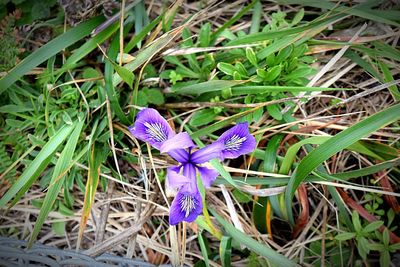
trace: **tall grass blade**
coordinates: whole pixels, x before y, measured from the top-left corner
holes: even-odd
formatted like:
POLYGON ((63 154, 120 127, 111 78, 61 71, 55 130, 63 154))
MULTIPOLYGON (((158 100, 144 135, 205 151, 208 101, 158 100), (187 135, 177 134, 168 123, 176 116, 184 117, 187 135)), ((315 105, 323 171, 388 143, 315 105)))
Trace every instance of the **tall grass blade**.
POLYGON ((19 178, 6 193, 0 200, 0 207, 2 208, 15 196, 14 202, 19 200, 26 191, 30 188, 33 183, 42 172, 46 168, 60 144, 68 137, 74 128, 74 125, 66 125, 59 130, 43 147, 39 153, 35 158, 23 172, 19 178), (16 196, 17 192, 19 194, 16 196))
POLYGON ((91 33, 92 30, 103 21, 103 17, 96 17, 88 21, 82 23, 59 36, 54 39, 32 53, 24 59, 5 76, 0 79, 0 94, 16 81, 28 72, 51 57, 55 55, 67 47, 82 39, 84 37, 91 33))
POLYGON ((382 127, 395 121, 400 118, 400 104, 396 104, 377 113, 363 120, 334 136, 309 153, 306 157, 302 159, 289 181, 285 194, 285 201, 290 221, 293 223, 292 208, 292 201, 294 194, 298 187, 313 170, 336 153, 348 147, 357 141, 382 127))
POLYGON ((82 120, 74 124, 75 128, 68 140, 55 166, 49 186, 49 187, 44 200, 35 224, 33 231, 29 240, 28 247, 32 247, 31 246, 39 233, 44 222, 52 208, 55 201, 60 191, 65 179, 65 176, 71 166, 71 161, 75 151, 85 120, 81 119, 82 120))
POLYGON ((273 265, 278 266, 286 267, 293 266, 297 266, 297 264, 280 254, 268 247, 258 242, 254 239, 250 237, 246 234, 238 230, 232 225, 217 214, 215 211, 211 210, 213 215, 231 237, 240 243, 246 246, 251 250, 260 255, 268 259, 273 265))

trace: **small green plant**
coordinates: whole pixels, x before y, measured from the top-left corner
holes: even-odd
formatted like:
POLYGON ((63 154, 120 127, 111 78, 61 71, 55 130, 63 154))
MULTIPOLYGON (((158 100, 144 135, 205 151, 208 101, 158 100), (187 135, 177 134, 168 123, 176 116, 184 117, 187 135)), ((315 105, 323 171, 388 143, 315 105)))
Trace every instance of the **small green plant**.
POLYGON ((383 225, 384 221, 375 221, 364 226, 363 226, 359 217, 358 213, 354 211, 352 214, 352 221, 354 228, 354 232, 345 232, 338 234, 335 238, 340 241, 344 241, 352 239, 355 239, 356 244, 358 252, 362 259, 365 260, 367 259, 367 255, 370 253, 371 247, 371 241, 375 236, 375 231, 383 225))
POLYGON ((391 266, 390 265, 391 260, 390 253, 394 253, 398 250, 400 249, 400 243, 392 244, 390 244, 390 240, 389 231, 390 230, 386 229, 381 234, 379 231, 375 231, 375 235, 379 238, 380 243, 373 243, 369 245, 371 250, 379 251, 380 255, 379 262, 380 262, 380 266, 385 267, 391 266))
POLYGON ((385 213, 384 209, 381 208, 382 203, 383 205, 383 200, 381 196, 375 193, 366 193, 364 197, 365 200, 369 202, 363 206, 365 207, 365 208, 370 214, 379 216, 379 217, 384 215, 385 213))

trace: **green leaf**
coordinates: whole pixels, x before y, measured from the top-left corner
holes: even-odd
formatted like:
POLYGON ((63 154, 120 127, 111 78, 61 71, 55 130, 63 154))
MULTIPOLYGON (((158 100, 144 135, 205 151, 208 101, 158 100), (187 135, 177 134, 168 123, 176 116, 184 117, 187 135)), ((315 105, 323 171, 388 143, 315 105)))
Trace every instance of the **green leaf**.
POLYGON ((223 236, 221 239, 220 247, 219 251, 221 260, 221 263, 223 267, 230 267, 231 265, 231 250, 232 250, 231 246, 231 242, 232 238, 227 236, 223 236))
POLYGON ((259 255, 264 257, 270 261, 273 265, 285 267, 293 266, 297 266, 297 264, 289 259, 270 248, 252 238, 246 234, 238 230, 232 225, 221 217, 213 210, 211 210, 212 214, 223 227, 230 236, 241 244, 246 246, 253 251, 259 255))
POLYGON ((96 17, 88 21, 84 22, 62 34, 35 51, 28 56, 24 59, 5 76, 0 79, 0 94, 5 90, 17 80, 37 66, 58 53, 67 47, 71 45, 85 37, 86 35, 90 34, 93 29, 102 22, 103 18, 99 17, 96 17))
POLYGON ((355 233, 345 232, 346 233, 342 233, 335 236, 335 240, 336 239, 340 241, 344 241, 347 240, 352 239, 354 238, 356 234, 355 233))
POLYGON ((206 245, 203 237, 201 231, 198 235, 198 239, 200 246, 201 251, 206 267, 207 267, 211 266, 209 265, 209 261, 206 245))
POLYGON ((297 12, 291 23, 292 26, 297 25, 303 18, 305 13, 303 8, 301 8, 298 13, 297 12))
MULTIPOLYGON (((236 96, 240 95, 255 94, 260 94, 274 92, 302 92, 307 91, 305 92, 320 91, 331 91, 348 90, 352 90, 354 89, 346 88, 332 88, 312 87, 290 86, 272 86, 268 85, 256 86, 247 85, 239 86, 230 85, 235 87, 232 87, 232 95, 236 96)), ((208 91, 218 91, 219 88, 216 88, 212 90, 208 88, 208 91)))
POLYGON ((257 57, 256 56, 252 48, 251 47, 247 47, 246 50, 246 57, 250 62, 253 66, 257 67, 258 63, 257 57))
POLYGON ((123 81, 132 89, 133 83, 135 77, 133 73, 124 67, 120 66, 117 64, 113 62, 113 64, 112 64, 114 68, 123 81))
POLYGON ((210 44, 210 40, 211 24, 208 22, 201 27, 199 35, 199 39, 200 47, 208 47, 210 44))
POLYGON ((228 75, 233 76, 233 73, 238 70, 232 65, 228 63, 222 62, 221 62, 217 64, 217 68, 223 72, 228 75))
POLYGON ((38 216, 31 236, 29 240, 28 247, 32 247, 31 246, 39 233, 44 222, 50 212, 53 205, 57 198, 65 179, 65 176, 71 166, 72 162, 71 162, 83 127, 85 123, 84 118, 82 120, 74 124, 74 130, 69 137, 68 141, 63 150, 55 166, 48 190, 38 216))
POLYGON ((165 103, 165 99, 163 93, 158 89, 143 89, 144 94, 146 95, 146 99, 148 103, 154 104, 157 105, 161 105, 165 103))
POLYGON ((273 67, 269 69, 268 68, 267 74, 265 80, 265 81, 269 81, 269 82, 273 81, 280 76, 282 69, 283 68, 279 65, 277 65, 273 67))
POLYGON ((197 111, 193 116, 190 121, 190 125, 193 126, 200 126, 205 125, 213 121, 217 115, 214 111, 213 109, 202 109, 204 110, 197 111))
POLYGON ((0 200, 0 207, 4 207, 13 197, 15 197, 13 203, 19 200, 31 186, 37 178, 44 170, 47 166, 59 146, 70 134, 75 127, 72 125, 65 125, 45 144, 39 153, 32 162, 28 165, 19 178, 11 187, 6 193, 0 200))
POLYGON ((52 230, 57 234, 55 235, 61 236, 65 236, 65 232, 66 222, 64 221, 61 221, 57 222, 52 222, 51 227, 52 225, 52 230))
POLYGON ((352 213, 352 220, 355 231, 358 233, 362 231, 362 228, 358 212, 354 211, 352 213))
POLYGON ((363 237, 361 237, 357 239, 357 248, 359 253, 361 257, 361 258, 365 260, 367 257, 368 252, 369 254, 369 243, 367 239, 363 237))
POLYGON ((390 265, 390 253, 388 251, 384 251, 381 253, 380 260, 380 266, 383 267, 389 267, 390 265))
POLYGON ((205 82, 199 83, 198 83, 191 85, 185 86, 175 90, 176 93, 181 94, 199 95, 208 92, 220 91, 227 88, 243 83, 243 81, 221 80, 213 80, 205 82))
POLYGON ((383 221, 375 221, 373 222, 372 222, 366 226, 364 227, 363 232, 366 233, 372 232, 376 230, 381 227, 384 223, 383 221))
POLYGON ((283 116, 282 114, 278 104, 275 104, 267 106, 267 110, 270 116, 276 120, 280 121, 280 119, 281 121, 283 116))
POLYGON ((301 161, 290 179, 286 189, 285 198, 286 206, 288 210, 289 218, 293 224, 292 209, 292 199, 296 190, 303 180, 317 167, 336 153, 348 147, 360 139, 388 124, 392 123, 400 118, 400 103, 391 107, 385 109, 357 123, 329 139, 312 151, 305 157, 301 161))

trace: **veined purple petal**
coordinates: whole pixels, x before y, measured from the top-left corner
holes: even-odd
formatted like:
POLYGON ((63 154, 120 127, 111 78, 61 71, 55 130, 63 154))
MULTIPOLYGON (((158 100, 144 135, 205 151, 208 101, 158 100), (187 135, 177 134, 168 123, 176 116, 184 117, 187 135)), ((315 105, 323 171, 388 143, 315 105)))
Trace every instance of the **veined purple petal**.
POLYGON ((163 143, 160 148, 160 152, 163 153, 169 152, 178 149, 183 149, 191 147, 194 147, 195 145, 187 132, 182 132, 170 138, 163 143))
POLYGON ((185 185, 181 187, 181 188, 171 204, 170 211, 169 221, 170 225, 175 225, 182 221, 193 222, 202 212, 203 207, 202 200, 200 193, 198 190, 197 186, 194 188, 190 186, 185 185))
POLYGON ((209 188, 212 184, 218 175, 219 174, 216 170, 205 167, 203 167, 197 166, 197 170, 198 170, 201 176, 202 182, 205 188, 209 188))
POLYGON ((256 147, 256 141, 254 137, 249 133, 248 123, 244 122, 236 125, 222 134, 217 141, 224 144, 224 148, 222 151, 222 155, 223 159, 228 158, 236 158, 241 155, 247 154, 253 151, 256 147))
POLYGON ((224 147, 223 143, 219 142, 215 142, 211 144, 194 152, 190 157, 190 161, 195 164, 201 164, 215 158, 221 158, 222 155, 221 152, 224 148, 224 147))
POLYGON ((160 149, 161 145, 175 134, 165 119, 154 109, 150 108, 147 108, 140 111, 137 115, 136 120, 133 127, 130 127, 129 129, 132 135, 141 140, 147 142, 155 148, 160 149))

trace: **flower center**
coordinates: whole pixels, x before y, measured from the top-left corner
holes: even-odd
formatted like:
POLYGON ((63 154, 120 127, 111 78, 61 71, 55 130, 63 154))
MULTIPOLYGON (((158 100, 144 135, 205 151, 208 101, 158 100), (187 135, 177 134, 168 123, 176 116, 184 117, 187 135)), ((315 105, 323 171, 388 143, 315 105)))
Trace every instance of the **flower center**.
POLYGON ((247 138, 244 136, 245 137, 241 137, 235 134, 236 135, 231 136, 228 140, 225 141, 225 149, 227 150, 231 150, 235 151, 239 150, 243 142, 246 141, 247 138))
POLYGON ((180 203, 181 211, 184 212, 185 212, 185 218, 187 218, 192 210, 196 208, 194 207, 198 204, 196 200, 196 199, 189 195, 185 195, 181 198, 180 203))
POLYGON ((144 122, 144 126, 146 127, 146 133, 150 135, 151 138, 158 142, 162 142, 167 140, 167 137, 165 132, 161 123, 152 123, 144 122))

